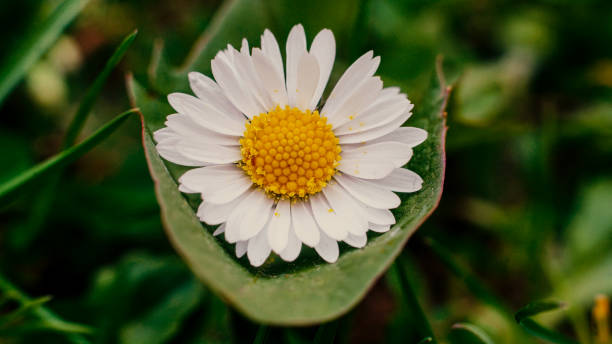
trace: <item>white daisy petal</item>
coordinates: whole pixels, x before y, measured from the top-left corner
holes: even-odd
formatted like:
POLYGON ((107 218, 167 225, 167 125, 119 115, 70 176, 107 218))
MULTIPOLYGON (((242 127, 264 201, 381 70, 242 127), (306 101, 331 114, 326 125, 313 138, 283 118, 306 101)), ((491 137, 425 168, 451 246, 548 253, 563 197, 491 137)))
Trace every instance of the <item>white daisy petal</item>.
POLYGON ((243 88, 245 83, 240 76, 238 76, 231 64, 232 55, 228 56, 221 52, 211 61, 211 68, 216 81, 223 91, 225 95, 232 103, 236 107, 245 115, 250 118, 260 113, 265 112, 265 109, 258 105, 252 98, 249 91, 243 88))
POLYGON ((231 213, 241 200, 238 196, 237 198, 227 203, 223 204, 215 204, 204 201, 199 206, 197 211, 197 215, 200 220, 210 225, 224 224, 228 218, 231 213))
POLYGON ((176 137, 179 137, 184 140, 189 140, 195 142, 201 142, 210 144, 235 146, 239 145, 239 136, 232 136, 219 133, 202 126, 193 121, 188 115, 178 114, 168 115, 165 125, 175 133, 176 137))
POLYGON ((253 188, 244 195, 233 209, 227 218, 226 224, 225 237, 226 241, 230 243, 234 243, 240 241, 240 230, 243 217, 244 219, 245 214, 251 206, 253 201, 258 195, 262 191, 253 188))
POLYGON ((180 192, 185 193, 200 193, 199 191, 195 190, 192 189, 183 184, 179 184, 178 189, 180 192))
POLYGON ((379 187, 398 192, 414 192, 420 190, 422 187, 423 179, 419 175, 412 171, 407 169, 401 168, 395 168, 392 173, 383 179, 373 180, 369 181, 373 184, 379 187))
POLYGON ((341 77, 335 86, 325 104, 321 112, 323 115, 328 116, 335 113, 338 107, 342 105, 346 100, 361 83, 371 77, 374 73, 379 65, 380 59, 379 57, 372 58, 373 54, 371 50, 363 55, 348 68, 341 77))
POLYGON ((354 116, 349 116, 349 120, 334 130, 337 135, 348 134, 352 134, 365 131, 374 128, 382 126, 396 119, 406 112, 410 110, 413 106, 406 98, 404 95, 398 95, 397 97, 393 97, 381 104, 375 106, 371 106, 361 113, 354 116))
POLYGON ((384 233, 390 230, 391 226, 389 225, 382 225, 370 223, 369 225, 369 229, 375 232, 382 233, 384 233))
POLYGON ((270 246, 267 239, 267 227, 262 230, 254 237, 248 241, 248 245, 247 256, 252 266, 257 267, 262 265, 266 260, 270 254, 271 250, 270 246))
POLYGON ((355 248, 364 248, 367 243, 367 236, 366 234, 360 235, 349 234, 344 240, 344 242, 355 248))
POLYGON ((163 128, 158 130, 153 133, 153 137, 155 141, 155 142, 160 143, 166 140, 170 139, 174 139, 177 137, 177 133, 172 130, 171 128, 165 127, 163 128))
POLYGON ((309 52, 316 57, 319 67, 319 73, 318 84, 310 103, 307 107, 309 109, 315 109, 324 91, 326 85, 328 81, 334 64, 336 47, 333 33, 329 29, 324 29, 317 34, 313 41, 309 52))
POLYGON ((369 179, 380 179, 390 174, 395 167, 394 163, 388 160, 369 158, 367 159, 359 157, 360 158, 343 158, 337 167, 338 170, 350 175, 360 178, 369 179))
POLYGON ((370 110, 378 108, 382 105, 390 101, 390 100, 397 99, 398 96, 402 98, 402 99, 406 99, 406 96, 400 93, 399 87, 387 87, 382 89, 377 98, 368 108, 367 110, 370 110))
POLYGON ((293 27, 290 32, 287 40, 286 47, 287 60, 286 69, 287 69, 286 76, 286 80, 287 92, 290 106, 295 106, 297 97, 298 77, 298 66, 303 54, 307 53, 306 48, 306 36, 302 25, 298 24, 293 27))
MULTIPOLYGON (((283 75, 278 73, 274 64, 260 49, 253 49, 253 62, 261 80, 263 87, 265 88, 273 103, 273 107, 277 106, 284 107, 288 104, 287 92, 285 87, 285 83, 283 75)), ((282 70, 282 63, 281 68, 282 70)))
POLYGON ((367 219, 369 223, 372 223, 382 225, 391 225, 397 223, 392 213, 387 209, 379 209, 370 207, 362 203, 364 215, 367 219))
POLYGON ((287 246, 289 238, 289 233, 291 226, 291 221, 290 202, 286 200, 282 200, 278 202, 274 211, 267 230, 269 244, 274 251, 280 255, 287 246))
POLYGON ((401 202, 400 198, 394 193, 388 190, 380 188, 362 179, 341 175, 335 175, 334 179, 354 197, 368 206, 377 209, 392 209, 397 207, 401 202))
POLYGON ((214 80, 198 72, 190 72, 188 75, 190 86, 196 96, 210 105, 216 108, 216 110, 220 113, 235 121, 241 123, 245 120, 245 116, 238 110, 224 94, 222 90, 214 80))
POLYGON ((408 145, 412 147, 416 146, 425 141, 428 135, 427 131, 420 128, 412 127, 400 127, 391 132, 390 133, 369 142, 371 143, 388 142, 400 142, 408 145))
POLYGON ((224 165, 210 166, 192 169, 186 172, 178 179, 179 183, 186 185, 189 189, 198 191, 199 192, 207 192, 227 186, 226 184, 229 184, 241 179, 248 179, 239 168, 232 164, 228 164, 224 165))
POLYGON ((225 224, 221 224, 213 233, 213 236, 216 236, 221 234, 225 232, 225 224))
POLYGON ((240 122, 232 120, 225 116, 221 113, 201 100, 193 96, 181 93, 173 93, 168 96, 168 100, 171 106, 179 113, 189 116, 192 120, 208 129, 215 131, 219 133, 228 135, 241 136, 244 130, 244 126, 240 122))
POLYGON ((317 59, 314 55, 305 52, 300 59, 298 64, 297 77, 298 77, 297 84, 295 101, 295 105, 298 109, 303 110, 309 109, 312 110, 309 106, 313 98, 316 91, 318 80, 319 82, 319 67, 317 59))
POLYGON ((336 240, 329 237, 324 233, 321 233, 321 237, 317 245, 314 247, 319 256, 329 263, 333 263, 336 262, 339 256, 339 248, 336 240))
POLYGON ((305 202, 299 201, 291 205, 292 227, 294 228, 296 236, 305 244, 308 246, 313 247, 318 244, 320 237, 320 232, 311 212, 310 205, 305 202))
MULTIPOLYGON (((236 71, 242 78, 245 83, 246 88, 250 91, 252 97, 261 108, 267 110, 271 109, 273 104, 271 98, 263 85, 258 73, 255 68, 250 55, 248 51, 248 47, 241 49, 241 53, 236 55, 234 64, 236 71)), ((242 41, 246 43, 246 40, 242 41)))
POLYGON ((204 201, 215 204, 224 204, 230 202, 244 194, 250 187, 252 183, 249 178, 244 178, 238 179, 233 182, 229 184, 224 184, 218 188, 207 192, 206 194, 203 194, 204 201))
POLYGON ((361 211, 361 207, 342 187, 335 183, 330 183, 322 190, 334 212, 347 221, 346 226, 348 232, 353 234, 360 235, 367 231, 368 224, 367 220, 363 215, 361 211))
POLYGON ((382 160, 391 161, 397 167, 401 167, 409 161, 413 153, 411 147, 402 143, 396 142, 385 142, 381 143, 377 143, 360 146, 356 148, 344 148, 342 154, 343 159, 352 160, 358 160, 363 159, 382 160))
POLYGON ((332 128, 336 128, 348 122, 352 118, 359 116, 366 107, 375 100, 382 88, 382 80, 378 77, 372 77, 354 88, 353 92, 347 98, 334 112, 327 113, 328 123, 332 124, 332 128))
POLYGON ((322 231, 335 240, 340 241, 345 239, 348 234, 346 227, 347 225, 346 219, 344 219, 331 209, 325 197, 320 193, 310 197, 310 202, 315 219, 322 231))
POLYGON ((412 115, 408 112, 403 114, 396 119, 382 126, 354 134, 338 135, 339 143, 342 144, 348 144, 361 143, 373 140, 388 134, 398 128, 412 115))
POLYGON ((291 224, 288 236, 288 241, 286 246, 284 250, 280 253, 280 257, 285 261, 290 262, 294 261, 299 255, 302 246, 302 242, 298 238, 295 233, 295 230, 291 224))
POLYGON ((214 164, 227 164, 241 160, 241 155, 239 147, 232 147, 209 144, 201 142, 196 142, 189 140, 182 140, 177 143, 176 148, 181 154, 188 158, 193 159, 198 161, 202 161, 214 164))
POLYGON ((272 64, 283 82, 283 88, 285 88, 284 83, 285 78, 284 74, 282 57, 279 46, 275 37, 267 28, 261 37, 261 49, 265 55, 269 58, 272 64))
POLYGON ((239 241, 236 243, 235 252, 236 256, 239 258, 241 258, 247 252, 248 246, 248 242, 246 241, 239 241))
POLYGON ((173 163, 184 166, 204 166, 208 164, 205 161, 197 160, 186 157, 177 150, 176 145, 180 139, 167 139, 156 145, 156 149, 159 155, 165 159, 173 163))
POLYGON ((251 200, 251 204, 244 214, 240 227, 240 240, 247 240, 258 234, 266 224, 271 214, 271 209, 273 205, 273 200, 265 195, 263 192, 257 192, 255 197, 251 200))

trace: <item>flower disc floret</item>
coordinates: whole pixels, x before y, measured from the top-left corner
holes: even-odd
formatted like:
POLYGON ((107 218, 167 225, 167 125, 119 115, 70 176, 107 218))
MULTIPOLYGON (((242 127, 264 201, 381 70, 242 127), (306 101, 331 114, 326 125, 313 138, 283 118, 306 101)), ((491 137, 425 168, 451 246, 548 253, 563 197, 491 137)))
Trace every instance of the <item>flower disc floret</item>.
POLYGON ((250 177, 253 183, 259 186, 272 197, 283 199, 303 198, 317 193, 325 187, 336 171, 336 167, 341 158, 339 140, 334 134, 331 125, 327 123, 327 118, 322 116, 316 111, 303 111, 288 106, 284 108, 277 107, 271 111, 255 116, 247 123, 243 137, 240 141, 242 160, 239 165, 250 177))

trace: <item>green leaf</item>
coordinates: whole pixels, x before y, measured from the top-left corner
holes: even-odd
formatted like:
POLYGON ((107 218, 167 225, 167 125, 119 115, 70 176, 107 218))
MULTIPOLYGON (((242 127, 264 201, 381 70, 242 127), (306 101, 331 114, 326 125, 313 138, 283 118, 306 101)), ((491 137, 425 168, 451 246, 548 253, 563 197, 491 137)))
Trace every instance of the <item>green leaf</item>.
MULTIPOLYGON (((340 257, 335 264, 327 264, 314 255, 312 250, 304 249, 299 259, 292 263, 281 262, 273 256, 270 263, 258 269, 252 268, 245 259, 235 259, 233 246, 213 237, 211 228, 200 222, 195 215, 198 199, 185 197, 178 189, 177 180, 187 169, 162 160, 155 150, 152 133, 163 127, 165 118, 173 112, 165 100, 167 93, 187 90, 188 81, 187 72, 194 70, 205 73, 210 70, 210 61, 218 51, 230 43, 236 46, 245 35, 254 45, 266 26, 274 31, 282 47, 284 35, 292 25, 302 21, 310 36, 323 27, 338 28, 334 33, 349 32, 357 15, 358 1, 339 2, 330 7, 330 13, 322 18, 318 12, 308 11, 302 13, 295 8, 306 6, 293 2, 278 1, 262 2, 235 0, 225 4, 197 44, 184 66, 173 70, 160 63, 149 75, 155 75, 148 90, 132 78, 128 78, 128 88, 131 94, 132 103, 140 107, 143 118, 143 141, 151 175, 155 183, 156 192, 167 234, 174 246, 197 277, 208 285, 210 289, 251 319, 262 323, 281 325, 306 325, 329 321, 347 312, 360 301, 373 284, 391 264, 409 238, 437 206, 441 194, 444 170, 445 108, 450 89, 441 71, 435 76, 426 100, 417 105, 417 111, 409 123, 429 131, 427 142, 415 148, 415 154, 408 167, 418 173, 425 181, 422 190, 414 194, 402 195, 403 203, 395 212, 397 224, 385 235, 372 235, 365 249, 354 250, 343 246, 340 257), (269 14, 271 18, 263 17, 264 13, 269 14), (262 6, 270 7, 263 11, 262 6)), ((347 65, 340 61, 335 66, 347 65)))
POLYGON ((3 63, 0 67, 0 103, 1 105, 6 97, 20 80, 27 71, 56 40, 66 27, 80 12, 89 0, 66 0, 59 4, 53 12, 42 24, 31 29, 31 32, 23 39, 23 43, 12 51, 12 53, 3 63))
POLYGON ((137 112, 134 108, 119 115, 99 129, 82 142, 27 170, 0 185, 0 204, 5 202, 32 183, 37 181, 42 177, 76 160, 110 135, 117 128, 131 115, 137 112))
POLYGON ((451 343, 455 343, 486 344, 494 344, 494 342, 484 330, 477 326, 469 323, 458 323, 452 326, 451 339, 452 337, 451 343), (466 335, 457 335, 457 333, 468 334, 466 335))
POLYGON ((408 239, 436 207, 441 195, 444 169, 444 140, 446 132, 444 110, 448 98, 450 87, 444 83, 443 75, 440 70, 431 87, 426 104, 421 104, 415 116, 416 125, 427 130, 430 136, 426 142, 417 148, 409 167, 421 175, 425 181, 421 192, 404 196, 403 204, 396 211, 397 225, 388 233, 370 238, 368 245, 361 250, 345 250, 335 264, 326 264, 319 260, 302 257, 293 264, 281 264, 269 269, 251 269, 246 262, 235 259, 232 247, 218 241, 211 234, 211 230, 195 217, 194 206, 178 190, 176 179, 181 171, 171 164, 164 162, 157 153, 152 138, 152 132, 162 126, 166 116, 172 112, 164 100, 150 95, 134 79, 128 78, 128 85, 133 103, 141 108, 143 119, 143 140, 150 169, 168 236, 195 274, 213 290, 250 318, 263 323, 290 325, 301 325, 317 323, 333 319, 346 312, 360 300, 375 281, 388 267, 399 253, 408 239))
POLYGON ((516 320, 526 331, 535 336, 553 343, 564 344, 575 344, 577 342, 564 336, 556 332, 546 328, 534 321, 531 317, 540 313, 563 308, 566 304, 559 302, 543 301, 545 302, 533 302, 520 309, 515 315, 516 320))

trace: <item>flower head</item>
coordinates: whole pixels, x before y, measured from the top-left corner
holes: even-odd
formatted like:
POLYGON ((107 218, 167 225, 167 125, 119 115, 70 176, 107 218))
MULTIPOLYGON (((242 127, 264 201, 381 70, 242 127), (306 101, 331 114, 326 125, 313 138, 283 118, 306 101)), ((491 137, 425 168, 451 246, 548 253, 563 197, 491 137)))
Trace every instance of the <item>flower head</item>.
POLYGON ((197 167, 186 172, 179 179, 181 192, 202 194, 202 201, 197 212, 198 218, 210 225, 219 225, 214 235, 224 234, 225 240, 236 245, 236 254, 239 258, 246 253, 252 266, 260 266, 273 251, 287 262, 298 258, 302 244, 314 248, 325 261, 335 262, 339 256, 338 240, 355 247, 364 247, 367 241, 366 231, 385 232, 396 222, 390 210, 400 205, 400 198, 393 192, 414 192, 421 188, 422 180, 417 174, 403 167, 412 157, 412 148, 425 140, 428 134, 423 129, 401 126, 411 115, 413 104, 395 87, 383 88, 382 81, 374 75, 380 60, 370 51, 363 55, 344 72, 322 107, 318 105, 330 75, 335 57, 335 41, 331 30, 319 31, 308 50, 303 26, 297 24, 290 32, 286 47, 286 74, 277 40, 268 29, 261 35, 261 48, 250 49, 245 39, 239 52, 230 45, 211 61, 214 80, 194 71, 189 74, 190 86, 197 97, 180 93, 169 94, 168 100, 177 113, 167 116, 166 127, 155 132, 158 153, 167 160, 180 165, 197 167))

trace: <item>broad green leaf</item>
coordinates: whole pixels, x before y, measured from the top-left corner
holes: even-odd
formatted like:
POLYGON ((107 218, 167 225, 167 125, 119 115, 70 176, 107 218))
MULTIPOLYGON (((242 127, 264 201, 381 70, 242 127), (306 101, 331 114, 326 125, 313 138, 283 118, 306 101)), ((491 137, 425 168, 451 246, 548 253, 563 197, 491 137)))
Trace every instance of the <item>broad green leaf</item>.
POLYGON ((27 37, 22 40, 23 43, 12 51, 12 54, 7 57, 0 66, 0 103, 1 105, 6 97, 20 80, 27 71, 55 41, 65 28, 80 12, 89 0, 65 0, 59 5, 55 9, 51 15, 40 25, 32 28, 27 37))
POLYGON ((526 331, 535 336, 553 343, 566 344, 574 344, 578 342, 568 338, 561 334, 544 327, 532 319, 531 317, 541 313, 546 312, 564 307, 565 303, 544 301, 542 302, 534 302, 527 305, 518 311, 515 315, 516 320, 526 331))
MULTIPOLYGON (((342 55, 350 43, 344 46, 340 38, 347 40, 357 17, 359 1, 331 2, 319 0, 314 1, 326 9, 326 17, 311 9, 317 7, 284 0, 261 2, 234 0, 225 3, 195 46, 183 66, 177 69, 170 68, 164 63, 163 54, 157 55, 150 72, 149 88, 145 89, 138 81, 128 78, 128 86, 133 103, 141 108, 143 119, 143 142, 166 229, 171 242, 195 274, 216 293, 248 317, 261 323, 281 325, 305 325, 328 321, 345 313, 356 304, 393 261, 411 235, 435 208, 441 195, 444 168, 445 108, 450 89, 441 71, 436 76, 425 101, 417 105, 417 111, 410 121, 411 125, 426 129, 429 133, 429 140, 415 149, 414 159, 407 166, 421 175, 425 181, 422 190, 414 194, 402 195, 403 203, 395 212, 397 224, 391 231, 383 235, 372 235, 365 249, 356 250, 342 246, 340 259, 334 264, 326 264, 315 255, 313 250, 304 248, 299 259, 292 263, 285 263, 274 257, 260 269, 252 268, 245 259, 235 259, 233 246, 212 236, 212 228, 200 222, 194 214, 200 200, 179 193, 176 181, 187 168, 163 161, 155 150, 152 133, 163 126, 166 116, 174 112, 165 101, 169 92, 188 91, 187 72, 195 70, 209 75, 211 60, 219 49, 225 48, 228 43, 237 47, 244 36, 255 46, 263 30, 268 27, 275 33, 281 47, 284 46, 285 35, 294 24, 303 23, 310 41, 318 30, 327 27, 332 29, 338 41, 338 56, 342 55)), ((338 61, 335 68, 344 69, 345 62, 338 61)))
POLYGON ((6 201, 25 188, 42 177, 66 165, 80 157, 106 138, 130 116, 138 110, 133 109, 125 112, 119 115, 99 129, 81 143, 63 151, 56 155, 23 172, 0 185, 0 204, 6 201))
POLYGON ((446 131, 444 110, 450 90, 440 69, 430 89, 426 103, 420 105, 412 123, 427 130, 430 136, 426 142, 415 149, 414 157, 408 166, 424 177, 424 183, 422 191, 404 196, 403 204, 395 211, 397 223, 391 231, 383 235, 370 237, 367 247, 358 250, 344 249, 338 261, 334 264, 324 263, 317 258, 301 257, 293 264, 273 264, 268 268, 253 269, 246 262, 235 259, 232 247, 212 237, 212 230, 199 221, 194 212, 197 202, 192 204, 179 192, 176 180, 184 170, 163 161, 157 153, 152 138, 152 132, 162 127, 165 117, 172 112, 163 98, 151 95, 133 79, 128 78, 128 85, 133 103, 141 108, 143 119, 143 140, 151 174, 155 182, 156 191, 167 233, 171 241, 195 274, 213 290, 250 318, 263 323, 290 325, 301 325, 317 323, 332 319, 346 312, 360 300, 371 286, 393 261, 407 240, 434 209, 440 199, 444 168, 444 140, 446 131))
POLYGON ((477 326, 469 323, 458 323, 452 326, 453 331, 452 331, 450 336, 451 340, 450 342, 454 344, 464 343, 475 344, 494 344, 494 342, 484 330, 477 326))

